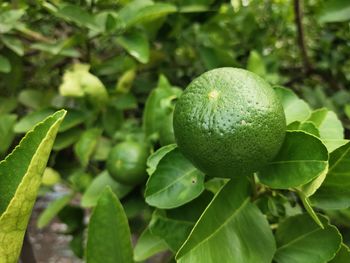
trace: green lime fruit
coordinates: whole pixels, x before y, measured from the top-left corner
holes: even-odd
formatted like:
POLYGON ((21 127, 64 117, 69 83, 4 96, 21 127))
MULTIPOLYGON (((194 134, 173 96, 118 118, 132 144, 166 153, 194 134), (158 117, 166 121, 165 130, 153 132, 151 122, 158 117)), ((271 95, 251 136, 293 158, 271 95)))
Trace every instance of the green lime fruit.
POLYGON ((149 148, 147 144, 133 141, 125 141, 113 147, 109 154, 107 161, 107 169, 112 178, 119 182, 123 184, 134 185, 138 184, 142 182, 147 178, 146 171, 146 164, 149 153, 149 148))
POLYGON ((231 178, 243 174, 247 175, 257 171, 271 160, 278 152, 284 140, 286 125, 285 117, 282 105, 271 86, 257 75, 246 70, 234 68, 219 68, 206 72, 192 81, 178 100, 175 107, 173 122, 176 141, 180 150, 195 166, 210 176, 231 178))

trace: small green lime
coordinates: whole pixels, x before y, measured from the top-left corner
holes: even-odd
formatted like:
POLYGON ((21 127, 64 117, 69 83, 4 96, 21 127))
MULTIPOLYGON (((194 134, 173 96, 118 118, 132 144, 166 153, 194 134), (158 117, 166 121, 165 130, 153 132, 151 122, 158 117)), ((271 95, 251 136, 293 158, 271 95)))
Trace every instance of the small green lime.
POLYGON ((111 176, 117 181, 121 183, 131 185, 135 185, 142 182, 147 178, 146 173, 146 163, 149 153, 149 148, 147 144, 133 141, 125 141, 113 147, 109 154, 107 161, 107 169, 111 176))
POLYGON ((208 175, 216 177, 232 177, 244 174, 250 174, 260 169, 277 154, 283 142, 286 128, 285 116, 282 105, 270 85, 257 75, 246 70, 234 68, 220 68, 206 72, 191 82, 177 102, 175 109, 173 122, 176 141, 183 154, 196 166, 208 175))

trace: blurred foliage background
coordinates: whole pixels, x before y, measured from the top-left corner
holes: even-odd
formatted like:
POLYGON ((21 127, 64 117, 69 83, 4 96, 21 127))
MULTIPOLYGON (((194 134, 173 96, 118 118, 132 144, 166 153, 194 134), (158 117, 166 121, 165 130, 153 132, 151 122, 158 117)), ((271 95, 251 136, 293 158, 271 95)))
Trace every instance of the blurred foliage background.
POLYGON ((38 220, 39 227, 45 227, 56 214, 68 227, 66 234, 74 235, 70 246, 78 257, 83 257, 82 245, 84 226, 84 209, 95 205, 99 193, 104 185, 110 185, 122 201, 128 217, 132 222, 133 232, 140 232, 151 216, 151 210, 144 202, 142 196, 144 185, 125 186, 112 180, 106 171, 106 161, 111 148, 120 142, 129 140, 147 143, 148 154, 160 147, 174 142, 172 127, 172 112, 175 100, 192 79, 207 70, 219 67, 237 67, 246 68, 260 75, 273 85, 281 85, 292 89, 314 108, 326 107, 336 112, 344 124, 348 138, 350 126, 350 3, 345 0, 322 1, 318 0, 258 0, 176 0, 162 1, 140 0, 90 0, 70 1, 66 0, 36 1, 13 0, 0 2, 0 157, 5 156, 25 133, 36 123, 60 108, 67 108, 68 115, 61 128, 43 181, 42 194, 56 191, 57 184, 64 185, 68 193, 56 200, 49 211, 38 220))

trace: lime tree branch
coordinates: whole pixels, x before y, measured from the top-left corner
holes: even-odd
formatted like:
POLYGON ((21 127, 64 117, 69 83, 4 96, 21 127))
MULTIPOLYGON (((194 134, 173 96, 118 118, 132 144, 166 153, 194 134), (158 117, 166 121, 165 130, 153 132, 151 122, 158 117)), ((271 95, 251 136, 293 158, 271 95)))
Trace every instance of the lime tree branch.
POLYGON ((300 0, 294 0, 294 6, 295 22, 297 29, 297 41, 301 54, 303 62, 303 65, 305 73, 309 73, 312 69, 312 67, 308 56, 307 51, 305 40, 304 30, 302 22, 303 14, 302 8, 302 4, 300 0))

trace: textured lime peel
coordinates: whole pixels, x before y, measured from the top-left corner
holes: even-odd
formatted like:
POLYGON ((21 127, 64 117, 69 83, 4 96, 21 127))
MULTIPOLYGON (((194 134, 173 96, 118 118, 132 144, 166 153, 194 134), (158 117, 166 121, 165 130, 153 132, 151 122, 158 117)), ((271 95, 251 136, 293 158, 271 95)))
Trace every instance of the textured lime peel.
POLYGON ((10 155, 0 163, 0 194, 1 198, 0 207, 0 263, 13 263, 17 262, 20 253, 25 232, 41 181, 41 177, 45 168, 59 127, 66 114, 66 110, 61 110, 52 115, 29 131, 10 155))
POLYGON ((182 153, 198 168, 210 176, 219 177, 233 177, 252 173, 260 169, 275 157, 283 142, 286 128, 285 116, 281 102, 270 85, 257 75, 246 70, 234 68, 220 68, 206 72, 191 82, 176 103, 173 122, 176 141, 182 153))

